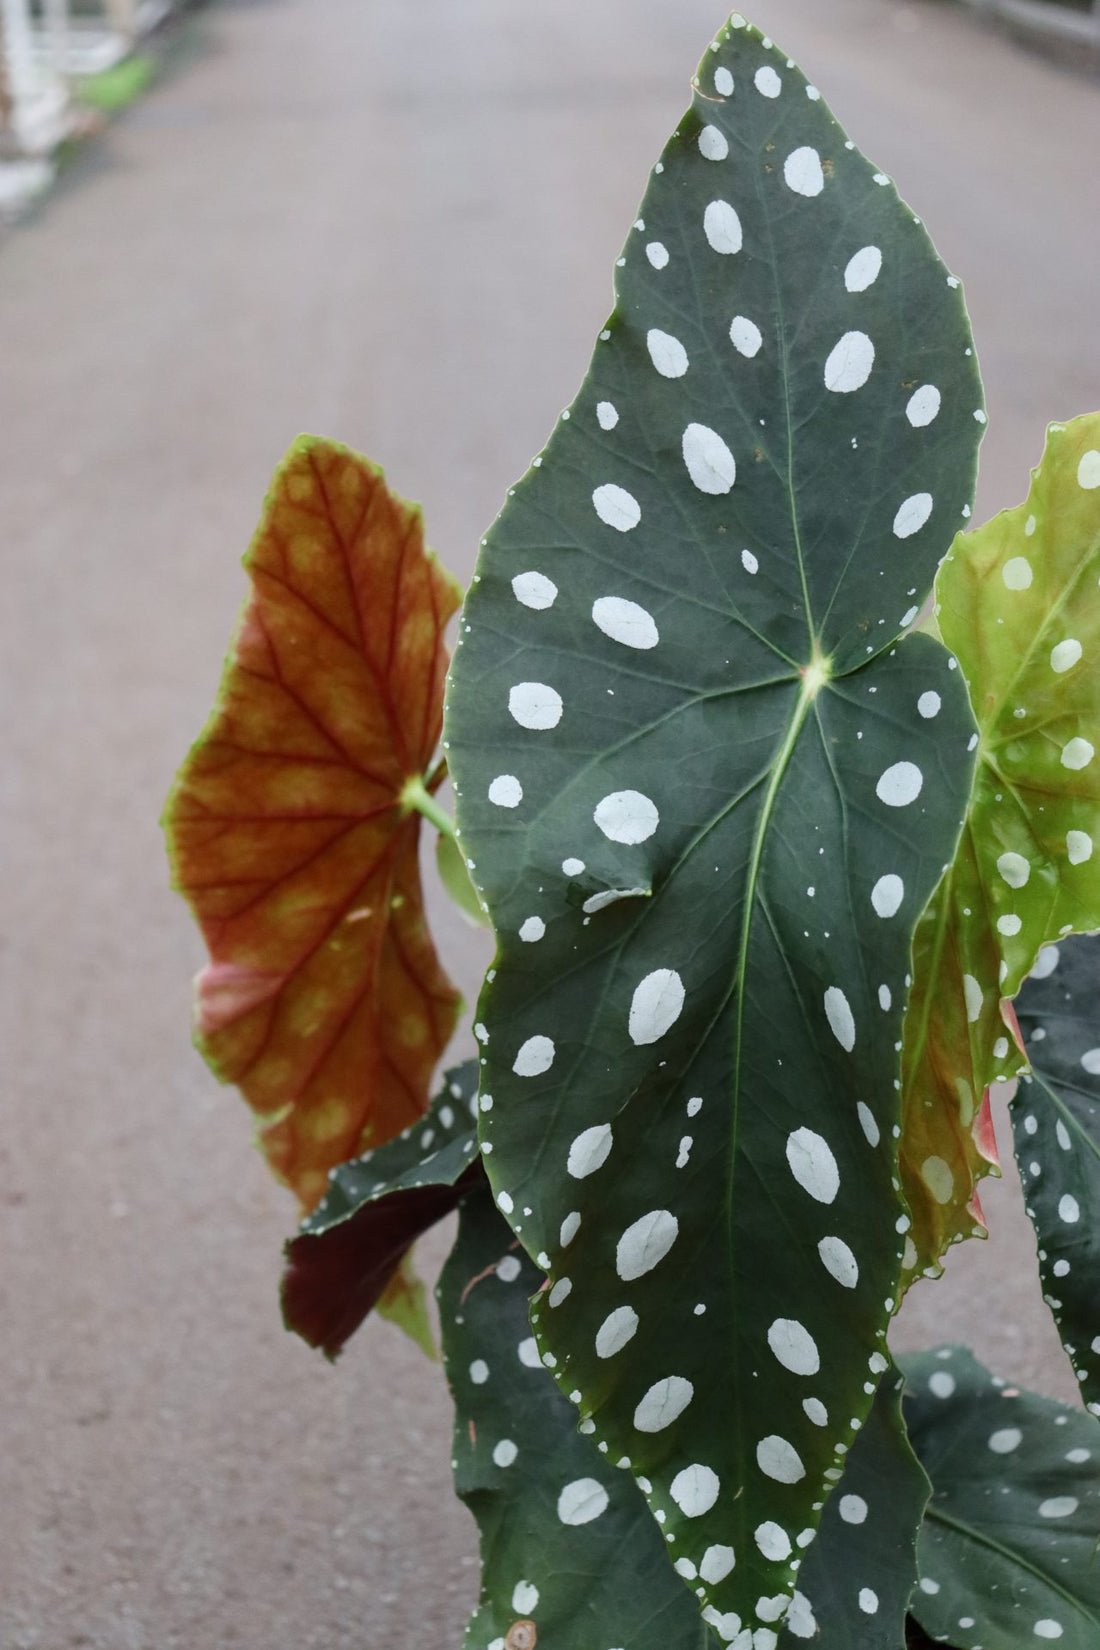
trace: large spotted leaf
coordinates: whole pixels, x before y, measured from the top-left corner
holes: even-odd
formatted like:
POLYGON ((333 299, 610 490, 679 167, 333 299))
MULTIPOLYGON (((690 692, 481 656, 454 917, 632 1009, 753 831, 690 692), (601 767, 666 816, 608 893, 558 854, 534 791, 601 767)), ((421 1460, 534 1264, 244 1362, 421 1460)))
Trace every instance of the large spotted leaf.
POLYGON ((404 1312, 404 1326, 417 1325, 416 1339, 424 1341, 424 1320, 419 1308, 420 1285, 408 1262, 415 1239, 445 1216, 482 1180, 472 1114, 477 1090, 477 1063, 469 1061, 447 1073, 443 1086, 425 1117, 386 1144, 330 1171, 329 1191, 288 1244, 281 1292, 285 1325, 333 1360, 372 1309, 385 1303, 389 1317, 404 1312))
POLYGON ((793 1561, 761 1552, 752 1532, 772 1522, 793 1537, 815 1524, 829 1480, 870 1404, 868 1376, 896 1296, 904 1221, 896 1185, 901 1030, 914 922, 954 849, 969 789, 971 720, 954 660, 928 637, 896 638, 915 614, 972 495, 980 390, 961 297, 912 213, 848 141, 819 96, 782 54, 736 17, 703 62, 695 101, 656 167, 616 274, 616 304, 580 392, 485 540, 453 667, 446 727, 466 859, 496 928, 500 953, 481 1003, 483 1148, 498 1204, 552 1281, 533 1309, 537 1339, 564 1392, 582 1406, 612 1459, 628 1458, 677 1557, 697 1567, 712 1546, 734 1549, 737 1568, 702 1587, 705 1606, 769 1633, 756 1603, 793 1589, 793 1561))
POLYGON ((1100 1430, 1092 1417, 994 1378, 962 1347, 947 1347, 902 1359, 907 1379, 906 1414, 914 1447, 933 1486, 919 1542, 920 1582, 910 1608, 932 1638, 964 1650, 1034 1650, 1053 1642, 1062 1650, 1096 1650, 1100 1637, 1100 1430))
POLYGON ((1031 1064, 1011 1104, 1014 1143, 1029 1214, 1036 1231, 1044 1293, 1091 1412, 1100 1417, 1100 935, 1075 939, 1043 951, 1036 974, 1026 983, 1016 1005, 1031 1064))
MULTIPOLYGON (((460 1210, 458 1239, 438 1284, 445 1365, 455 1403, 454 1468, 456 1489, 479 1523, 482 1563, 481 1600, 466 1632, 466 1650, 530 1650, 534 1644, 621 1647, 625 1650, 718 1650, 671 1565, 664 1541, 629 1473, 614 1466, 578 1426, 575 1411, 542 1367, 527 1319, 527 1299, 543 1282, 542 1274, 521 1250, 487 1192, 467 1197, 460 1210)), ((729 1562, 724 1551, 715 1548, 707 1567, 716 1572, 729 1562)))
POLYGON ((1044 454, 1024 503, 956 541, 936 580, 937 616, 943 639, 960 660, 980 732, 973 796, 958 852, 916 934, 913 998, 905 1030, 903 1180, 914 1223, 906 1258, 908 1269, 934 1270, 946 1246, 983 1226, 976 1182, 997 1161, 984 1093, 990 1083, 1019 1072, 1024 1062, 1002 1015, 1002 999, 1015 996, 1045 941, 1100 925, 1100 853, 1094 853, 1100 801, 1100 608, 1100 413, 1050 427, 1044 454))
POLYGON ((424 549, 420 512, 388 492, 381 472, 358 454, 316 437, 296 440, 276 472, 245 565, 253 586, 235 635, 212 717, 182 768, 164 814, 174 879, 199 921, 212 959, 197 981, 197 1044, 219 1078, 237 1084, 260 1120, 260 1143, 274 1172, 311 1208, 324 1191, 328 1169, 370 1144, 387 1139, 425 1110, 432 1072, 453 1030, 459 1002, 434 952, 424 917, 417 853, 419 816, 405 799, 406 786, 421 781, 439 738, 446 653, 442 632, 460 597, 456 585, 424 549))

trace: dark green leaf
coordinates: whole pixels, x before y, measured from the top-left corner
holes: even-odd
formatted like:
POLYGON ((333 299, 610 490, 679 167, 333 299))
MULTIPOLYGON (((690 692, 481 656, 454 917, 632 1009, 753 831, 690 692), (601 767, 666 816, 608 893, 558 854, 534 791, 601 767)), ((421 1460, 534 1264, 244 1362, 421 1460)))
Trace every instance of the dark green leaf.
POLYGON ((903 1221, 896 1183, 900 1035, 914 922, 954 848, 970 784, 972 722, 954 660, 925 636, 898 642, 971 500, 981 396, 962 299, 918 223, 781 53, 736 19, 703 63, 697 100, 659 162, 617 272, 617 302, 581 391, 486 539, 453 667, 446 727, 463 846, 499 936, 499 963, 481 1002, 485 1163, 500 1206, 554 1284, 534 1308, 538 1331, 565 1393, 578 1392, 612 1458, 628 1457, 679 1556, 696 1565, 713 1545, 735 1549, 737 1569, 704 1591, 707 1605, 770 1629, 756 1602, 793 1588, 791 1563, 764 1557, 753 1531, 775 1521, 792 1540, 815 1527, 833 1469, 868 1409, 900 1267, 903 1221))
POLYGON ((1100 1641, 1100 1432, 1094 1419, 1044 1397, 1015 1389, 989 1374, 964 1347, 945 1347, 902 1359, 907 1381, 905 1408, 913 1445, 934 1487, 918 1546, 921 1580, 910 1607, 927 1632, 964 1650, 1019 1650, 1057 1642, 1060 1650, 1095 1650, 1100 1641))
POLYGON ((898 1650, 904 1641, 906 1611, 917 1579, 916 1541, 931 1486, 909 1445, 901 1412, 902 1377, 892 1366, 882 1378, 866 1422, 846 1458, 842 1477, 827 1503, 816 1540, 810 1545, 799 1574, 797 1591, 780 1638, 780 1650, 800 1650, 812 1638, 813 1650, 898 1650))
POLYGON ((1092 935, 1045 948, 1035 975, 1025 984, 1016 1005, 1034 1075, 1024 1077, 1011 1105, 1014 1144, 1029 1214, 1036 1231, 1044 1293, 1091 1412, 1100 1415, 1100 935, 1092 935))
POLYGON ((627 1650, 718 1650, 672 1568, 660 1533, 629 1473, 616 1469, 577 1427, 577 1414, 542 1367, 528 1321, 528 1297, 544 1282, 485 1193, 466 1198, 460 1208, 458 1241, 442 1273, 438 1292, 446 1368, 456 1407, 454 1439, 456 1490, 469 1506, 479 1526, 482 1562, 481 1602, 466 1632, 466 1650, 517 1650, 536 1641, 517 1630, 530 1621, 541 1645, 621 1647, 627 1650))
POLYGON ((472 1113, 476 1102, 477 1066, 472 1060, 446 1073, 443 1087, 426 1116, 389 1143, 331 1171, 329 1192, 287 1246, 281 1300, 286 1326, 334 1359, 390 1285, 415 1239, 448 1213, 481 1176, 472 1113))

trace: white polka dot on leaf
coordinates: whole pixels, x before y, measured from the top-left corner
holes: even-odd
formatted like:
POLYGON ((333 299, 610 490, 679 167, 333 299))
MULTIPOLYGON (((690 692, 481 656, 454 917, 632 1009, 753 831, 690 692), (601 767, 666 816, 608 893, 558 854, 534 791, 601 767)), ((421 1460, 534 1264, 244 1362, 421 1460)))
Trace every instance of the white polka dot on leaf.
POLYGON ((616 1249, 616 1270, 622 1281, 633 1281, 654 1269, 667 1255, 677 1239, 679 1228, 678 1219, 669 1211, 660 1209, 649 1212, 630 1225, 619 1239, 616 1249))
POLYGON ((716 1473, 709 1467, 700 1463, 693 1463, 676 1474, 670 1488, 672 1498, 685 1517, 692 1518, 702 1516, 712 1508, 717 1500, 720 1488, 720 1482, 716 1473))
POLYGON ((886 805, 892 807, 902 807, 910 805, 920 794, 923 784, 923 774, 918 766, 908 761, 902 761, 892 765, 883 772, 876 784, 876 796, 886 805))
POLYGON ((636 650, 647 650, 656 646, 659 640, 658 628, 651 614, 638 604, 621 597, 609 596, 599 598, 593 603, 592 618, 597 627, 611 639, 636 650))
POLYGON ((629 1306, 622 1306, 612 1311, 604 1321, 597 1333, 595 1343, 596 1355, 604 1360, 613 1357, 627 1345, 637 1331, 639 1321, 637 1312, 629 1306))
POLYGON ((1033 581, 1033 569, 1026 557, 1018 556, 1009 559, 1002 568, 1002 580, 1007 589, 1018 592, 1030 588, 1033 581))
POLYGON ((792 1544, 786 1531, 774 1521, 765 1521, 754 1530, 754 1540, 763 1556, 773 1562, 780 1562, 789 1557, 792 1551, 792 1544))
POLYGON ((761 1440, 756 1447, 756 1461, 762 1473, 777 1482, 791 1484, 799 1482, 805 1475, 805 1467, 793 1445, 787 1440, 778 1435, 769 1435, 761 1440))
POLYGON ((648 331, 646 341, 649 354, 653 365, 659 374, 668 379, 676 379, 685 375, 689 365, 687 353, 683 344, 674 336, 654 327, 648 331))
POLYGON ((613 1138, 610 1124, 599 1124, 586 1129, 574 1139, 569 1149, 567 1161, 567 1171, 573 1178, 584 1179, 597 1171, 604 1164, 612 1148, 613 1138))
POLYGON ((554 728, 560 720, 563 712, 563 702, 560 694, 550 685, 537 682, 522 682, 512 687, 509 694, 508 706, 511 716, 522 727, 531 731, 544 731, 554 728))
POLYGON ((871 892, 871 903, 878 916, 884 919, 892 918, 898 912, 904 897, 904 883, 901 877, 893 873, 887 873, 877 880, 871 892))
POLYGON ((682 456, 692 482, 699 491, 712 496, 724 495, 730 491, 736 479, 736 463, 730 448, 718 433, 709 427, 698 423, 691 423, 686 427, 682 439, 682 456))
POLYGON ((1072 637, 1057 644, 1052 650, 1050 657, 1051 668, 1055 673, 1062 674, 1069 670, 1079 662, 1083 653, 1082 644, 1072 637))
POLYGON ((853 1015, 846 995, 839 987, 831 986, 824 992, 824 1007, 829 1026, 836 1040, 846 1052, 851 1052, 856 1040, 856 1030, 853 1015))
POLYGON ((754 78, 754 85, 760 94, 770 99, 778 98, 782 90, 782 82, 780 77, 771 66, 766 65, 757 69, 754 78))
POLYGON ((716 200, 709 203, 704 212, 704 233, 711 250, 723 255, 733 255, 740 252, 743 242, 743 233, 739 216, 731 204, 723 200, 716 200))
POLYGON ((689 1405, 694 1395, 694 1388, 691 1380, 678 1376, 668 1376, 653 1384, 637 1405, 634 1413, 633 1424, 637 1431, 649 1434, 654 1434, 664 1430, 682 1415, 689 1405))
POLYGON ((628 1022, 629 1035, 634 1044, 640 1046, 652 1044, 661 1039, 681 1015, 685 1000, 685 993, 681 977, 674 969, 662 968, 653 971, 643 978, 633 993, 628 1022))
POLYGON ((1078 736, 1069 740, 1061 752, 1061 765, 1070 771, 1080 771, 1091 763, 1095 755, 1095 748, 1090 741, 1082 737, 1078 736))
POLYGON ((846 1288, 855 1288, 859 1279, 859 1270, 857 1260, 850 1246, 843 1239, 831 1234, 821 1239, 818 1244, 818 1254, 825 1268, 837 1283, 846 1288))
POLYGON ((868 289, 877 279, 882 267, 882 252, 876 245, 868 245, 856 252, 846 266, 844 279, 846 290, 851 293, 860 293, 868 289))
POLYGON ((732 320, 729 331, 731 341, 740 354, 749 359, 754 358, 762 347, 763 339, 759 327, 747 317, 738 314, 732 320))
POLYGON ((1082 456, 1079 462, 1077 470, 1077 478, 1079 486, 1084 490, 1094 490, 1100 488, 1100 450, 1091 449, 1082 456))
POLYGON ((725 161, 729 152, 728 142, 723 133, 714 125, 705 125, 699 133, 698 142, 699 151, 705 159, 715 162, 725 161))
POLYGON ((911 496, 904 500, 895 515, 893 526, 893 534, 900 539, 905 539, 913 535, 925 526, 931 515, 934 502, 931 493, 923 492, 911 496))
POLYGON ((526 1040, 518 1050, 512 1068, 515 1074, 524 1077, 531 1077, 543 1074, 552 1066, 556 1053, 554 1041, 547 1036, 537 1035, 526 1040))
POLYGON ((834 1154, 822 1136, 804 1126, 790 1133, 786 1145, 786 1157, 792 1174, 797 1182, 809 1195, 822 1204, 830 1204, 835 1200, 839 1187, 839 1171, 834 1154))
POLYGON ((794 193, 807 198, 814 198, 822 193, 825 180, 820 156, 817 150, 809 146, 803 146, 789 154, 784 163, 784 178, 787 185, 794 193))
POLYGON ((558 594, 558 589, 554 582, 538 571, 528 571, 514 577, 511 582, 514 595, 517 601, 533 610, 544 610, 552 606, 558 594))
POLYGON ((730 1574, 735 1566, 734 1548, 718 1544, 707 1547, 699 1567, 699 1573, 703 1581, 713 1586, 718 1584, 730 1574))
POLYGON ((490 802, 499 807, 511 809, 519 805, 523 798, 522 784, 516 776, 508 774, 498 776, 490 783, 487 794, 490 802))
POLYGON ((566 1526, 580 1526, 591 1522, 603 1514, 609 1503, 608 1493, 598 1481, 592 1478, 582 1478, 566 1485, 560 1493, 557 1504, 557 1514, 560 1521, 566 1526))
POLYGON ((597 419, 601 429, 607 431, 616 427, 619 420, 618 411, 610 401, 602 401, 597 404, 597 419))
POLYGON ((767 1332, 768 1345, 778 1362, 791 1373, 807 1376, 817 1373, 820 1367, 820 1358, 816 1341, 798 1320, 777 1318, 770 1326, 767 1332))
POLYGON ((854 330, 844 334, 829 354, 824 369, 824 381, 827 389, 835 393, 851 393, 861 388, 868 381, 875 359, 875 350, 873 342, 864 332, 854 330))
POLYGON ((662 270, 669 264, 669 253, 664 244, 658 241, 654 241, 647 244, 645 250, 648 261, 655 270, 662 270))
POLYGON ((620 532, 627 532, 636 528, 641 518, 641 510, 637 500, 628 491, 614 484, 605 484, 596 488, 592 495, 593 504, 600 521, 620 532))
POLYGON ((910 397, 906 407, 906 415, 909 422, 914 428, 926 427, 934 421, 940 411, 942 399, 940 390, 930 383, 919 387, 910 397))

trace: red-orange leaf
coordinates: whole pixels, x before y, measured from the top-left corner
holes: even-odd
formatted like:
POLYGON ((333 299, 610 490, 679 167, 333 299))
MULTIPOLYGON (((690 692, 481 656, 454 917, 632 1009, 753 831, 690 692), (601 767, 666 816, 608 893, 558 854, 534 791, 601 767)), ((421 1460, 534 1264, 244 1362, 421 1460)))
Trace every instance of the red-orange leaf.
POLYGON ((212 959, 197 981, 197 1042, 218 1077, 238 1085, 260 1119, 260 1142, 273 1170, 311 1208, 323 1193, 330 1167, 395 1134, 425 1110, 432 1071, 453 1030, 459 999, 439 964, 425 922, 417 856, 419 817, 402 797, 409 780, 422 779, 438 743, 447 658, 442 631, 461 600, 459 588, 424 548, 420 512, 388 492, 381 472, 356 453, 320 438, 300 437, 278 468, 245 564, 253 586, 230 650, 213 716, 182 768, 164 817, 175 881, 200 923, 212 959))

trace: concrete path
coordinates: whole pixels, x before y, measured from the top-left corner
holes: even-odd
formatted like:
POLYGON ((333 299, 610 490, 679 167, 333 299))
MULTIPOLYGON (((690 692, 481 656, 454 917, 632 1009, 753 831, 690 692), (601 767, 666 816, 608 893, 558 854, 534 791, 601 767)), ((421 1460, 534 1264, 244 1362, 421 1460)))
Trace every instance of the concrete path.
MULTIPOLYGON (((609 300, 609 272, 653 158, 687 100, 689 74, 722 16, 711 0, 461 0, 227 0, 196 17, 188 61, 76 163, 39 218, 0 246, 0 520, 3 524, 2 986, 4 1090, 0 1169, 0 1644, 7 1650, 386 1650, 399 1645, 457 1647, 476 1581, 472 1524, 448 1491, 448 1414, 439 1374, 385 1325, 369 1327, 334 1371, 281 1331, 274 1288, 292 1209, 251 1150, 245 1109, 215 1086, 188 1045, 189 982, 201 952, 183 907, 170 896, 156 819, 175 764, 206 714, 243 582, 238 568, 272 464, 298 429, 328 431, 383 460, 396 487, 423 500, 435 547, 465 575, 480 531, 574 389, 609 300)), ((1100 405, 1098 88, 1032 59, 934 0, 758 0, 757 16, 811 71, 858 142, 893 174, 966 284, 988 379, 990 412, 980 512, 1017 500, 1049 419, 1100 405)), ((945 1285, 917 1290, 903 1336, 964 1335, 1006 1372, 1068 1394, 1073 1386, 1033 1292, 1033 1250, 1007 1182, 987 1199, 998 1238, 957 1257, 945 1285)), ((472 991, 484 952, 449 915, 440 920, 454 970, 472 991)))

